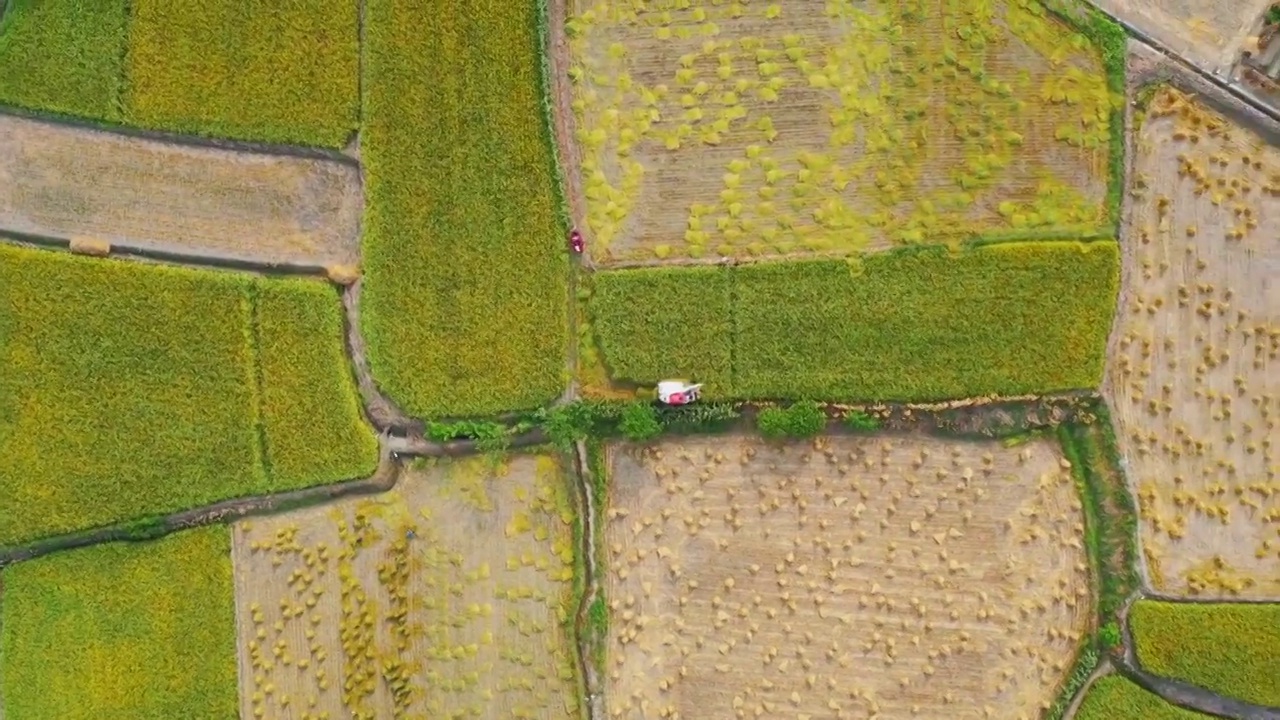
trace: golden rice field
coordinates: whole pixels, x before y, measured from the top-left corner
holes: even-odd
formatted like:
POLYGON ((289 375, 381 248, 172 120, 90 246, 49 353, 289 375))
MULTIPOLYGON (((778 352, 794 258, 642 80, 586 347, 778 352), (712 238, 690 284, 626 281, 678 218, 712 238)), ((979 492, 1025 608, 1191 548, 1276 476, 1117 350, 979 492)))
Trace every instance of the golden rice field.
POLYGON ((414 718, 575 718, 579 716, 576 657, 567 623, 574 605, 571 595, 574 560, 570 483, 551 456, 516 455, 502 461, 476 457, 407 471, 391 493, 237 524, 233 534, 241 691, 240 708, 242 718, 287 717, 296 720, 414 718))
POLYGON ((605 531, 607 571, 602 579, 610 612, 604 688, 609 718, 833 718, 895 717, 1037 719, 1058 692, 1092 615, 1081 507, 1069 467, 1054 443, 1038 440, 1014 449, 995 443, 948 441, 911 434, 871 437, 833 437, 778 446, 741 436, 672 440, 641 450, 615 447, 611 452, 610 494, 605 531))
POLYGON ((890 0, 774 3, 736 0, 657 0, 642 4, 616 0, 571 0, 568 24, 577 139, 581 149, 589 250, 596 262, 737 255, 776 256, 875 249, 899 242, 938 241, 1002 230, 1070 229, 1087 233, 1105 224, 1111 97, 1097 48, 1047 13, 1037 0, 890 0))
POLYGON ((1280 465, 1275 446, 1280 439, 1280 294, 1280 151, 1187 95, 1166 87, 1155 95, 1139 131, 1125 259, 1125 282, 1105 387, 1115 417, 1120 448, 1139 499, 1143 550, 1153 587, 1169 594, 1280 599, 1280 465))

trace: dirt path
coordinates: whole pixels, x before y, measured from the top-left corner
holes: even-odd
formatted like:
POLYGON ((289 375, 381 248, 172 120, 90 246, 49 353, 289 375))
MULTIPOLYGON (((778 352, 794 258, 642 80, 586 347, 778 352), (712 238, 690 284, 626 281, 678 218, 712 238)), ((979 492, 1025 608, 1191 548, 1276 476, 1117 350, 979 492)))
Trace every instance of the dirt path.
MULTIPOLYGON (((587 213, 581 173, 581 156, 575 136, 575 121, 572 105, 572 90, 567 71, 571 62, 571 55, 566 31, 567 7, 568 0, 548 0, 548 8, 550 85, 552 97, 554 131, 572 224, 582 233, 587 247, 591 247, 591 240, 586 221, 587 213)), ((585 253, 582 262, 589 270, 593 267, 585 253)))
POLYGON ((585 720, 601 720, 606 717, 605 701, 602 680, 593 661, 604 648, 596 647, 596 638, 588 637, 590 609, 600 592, 597 574, 598 566, 596 541, 599 532, 595 522, 600 516, 597 511, 593 477, 587 449, 583 440, 575 443, 575 460, 582 513, 583 525, 581 552, 585 562, 584 591, 575 617, 575 632, 577 643, 579 671, 584 683, 587 714, 585 720))

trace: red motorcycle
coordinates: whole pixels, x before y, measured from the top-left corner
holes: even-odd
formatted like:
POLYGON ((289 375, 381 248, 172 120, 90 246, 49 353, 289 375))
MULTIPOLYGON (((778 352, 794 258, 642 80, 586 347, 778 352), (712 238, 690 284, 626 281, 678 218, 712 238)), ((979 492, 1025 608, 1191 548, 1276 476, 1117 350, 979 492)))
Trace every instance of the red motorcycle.
POLYGON ((584 249, 584 242, 581 234, 577 229, 573 229, 569 236, 570 247, 574 254, 582 255, 584 249))

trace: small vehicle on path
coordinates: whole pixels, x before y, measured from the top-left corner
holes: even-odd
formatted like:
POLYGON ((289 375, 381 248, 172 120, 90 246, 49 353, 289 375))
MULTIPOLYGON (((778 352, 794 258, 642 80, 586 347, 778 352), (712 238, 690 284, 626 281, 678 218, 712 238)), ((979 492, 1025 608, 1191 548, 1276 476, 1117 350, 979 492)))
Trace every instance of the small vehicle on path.
POLYGON ((690 404, 697 401, 700 397, 700 390, 703 384, 691 384, 683 380, 665 380, 658 383, 657 390, 659 402, 665 405, 677 406, 690 404))

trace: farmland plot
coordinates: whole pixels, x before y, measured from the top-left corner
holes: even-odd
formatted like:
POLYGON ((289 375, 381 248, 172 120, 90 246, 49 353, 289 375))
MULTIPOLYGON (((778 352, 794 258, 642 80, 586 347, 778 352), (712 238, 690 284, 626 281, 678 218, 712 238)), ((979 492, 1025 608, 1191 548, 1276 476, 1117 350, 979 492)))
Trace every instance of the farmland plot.
POLYGON ((187 147, 12 117, 0 117, 0 222, 0 229, 62 238, 86 236, 140 248, 268 262, 357 265, 360 259, 359 223, 363 200, 358 168, 329 161, 187 147))
POLYGON ((606 537, 606 596, 611 611, 606 668, 609 717, 883 717, 1033 718, 1053 699, 1091 612, 1080 503, 1065 462, 1053 445, 1039 441, 1017 448, 898 435, 867 438, 835 437, 781 448, 738 437, 669 442, 642 451, 614 449, 606 537))
POLYGON ((241 714, 246 717, 455 718, 578 718, 574 654, 565 625, 570 615, 574 556, 571 527, 574 518, 567 481, 552 457, 520 455, 494 466, 482 457, 410 472, 386 495, 237 524, 234 537, 241 673, 241 714))
POLYGON ((1091 0, 1094 4, 1152 37, 1189 61, 1209 71, 1226 74, 1238 58, 1243 43, 1258 19, 1273 0, 1091 0))
POLYGON ((1280 482, 1275 444, 1280 403, 1280 246, 1280 152, 1181 93, 1165 88, 1153 99, 1140 133, 1125 259, 1128 278, 1108 364, 1106 390, 1114 411, 1119 444, 1138 494, 1143 549, 1152 584, 1158 590, 1179 595, 1280 597, 1280 482))
POLYGON ((1098 52, 1089 41, 1048 16, 1036 0, 927 3, 909 0, 785 3, 655 2, 640 10, 618 0, 573 0, 569 25, 576 115, 593 258, 598 261, 714 255, 781 255, 853 250, 1005 230, 1095 230, 1106 222, 1105 195, 1112 102, 1098 52))

